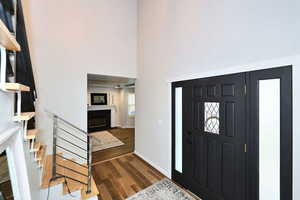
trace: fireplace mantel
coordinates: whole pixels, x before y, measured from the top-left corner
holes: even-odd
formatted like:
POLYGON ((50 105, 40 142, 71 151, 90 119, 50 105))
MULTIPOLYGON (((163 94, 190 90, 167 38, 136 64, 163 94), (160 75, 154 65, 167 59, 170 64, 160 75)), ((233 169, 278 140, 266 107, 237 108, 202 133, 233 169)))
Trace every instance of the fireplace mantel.
POLYGON ((111 109, 109 110, 114 110, 116 109, 116 105, 88 105, 88 111, 101 110, 107 110, 111 109))

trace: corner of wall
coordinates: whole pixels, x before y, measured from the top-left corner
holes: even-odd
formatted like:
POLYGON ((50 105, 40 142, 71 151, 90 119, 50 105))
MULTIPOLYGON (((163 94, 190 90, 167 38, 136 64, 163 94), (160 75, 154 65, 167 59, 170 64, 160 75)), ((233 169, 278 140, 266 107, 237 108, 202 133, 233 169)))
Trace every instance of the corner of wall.
POLYGON ((161 167, 151 160, 147 158, 140 153, 136 151, 134 153, 148 163, 157 170, 167 177, 171 179, 171 172, 169 172, 166 170, 162 168, 161 167))

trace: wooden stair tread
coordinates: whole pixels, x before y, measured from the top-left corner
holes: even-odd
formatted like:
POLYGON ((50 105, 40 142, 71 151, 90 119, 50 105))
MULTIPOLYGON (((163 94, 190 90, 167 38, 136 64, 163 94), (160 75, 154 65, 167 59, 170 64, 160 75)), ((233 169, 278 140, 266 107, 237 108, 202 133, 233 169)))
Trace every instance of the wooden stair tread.
POLYGON ((91 189, 91 193, 86 194, 87 189, 87 185, 82 184, 72 180, 68 179, 67 178, 68 187, 67 187, 65 183, 63 185, 63 194, 65 195, 69 193, 68 189, 69 188, 71 193, 77 191, 77 190, 81 190, 81 199, 86 200, 84 199, 88 199, 94 196, 97 196, 99 193, 97 186, 92 176, 91 189))
MULTIPOLYGON (((88 169, 79 165, 76 164, 70 161, 66 160, 64 160, 62 165, 71 169, 73 169, 83 174, 88 175, 88 169)), ((72 192, 83 189, 84 184, 78 182, 67 178, 68 188, 69 186, 70 192, 72 192)), ((63 189, 63 194, 68 194, 68 189, 65 183, 64 182, 63 189)), ((75 159, 71 159, 74 161, 75 161, 75 159)), ((79 176, 82 177, 84 176, 79 176)), ((59 164, 61 164, 60 162, 59 164)), ((85 180, 84 182, 86 182, 85 180)))
MULTIPOLYGON (((60 178, 53 181, 49 184, 50 180, 52 177, 52 161, 53 155, 47 155, 43 164, 43 170, 42 179, 41 188, 47 188, 58 184, 62 184, 64 182, 64 178, 60 178)), ((57 158, 58 159, 59 159, 58 155, 57 158)))
POLYGON ((35 143, 32 150, 34 152, 38 152, 39 151, 41 147, 41 143, 39 142, 35 142, 35 143))
POLYGON ((4 47, 9 50, 20 51, 21 49, 20 45, 18 43, 15 38, 10 32, 6 26, 3 22, 4 21, 0 20, 0 44, 4 47))
POLYGON ((81 188, 81 196, 82 200, 85 200, 90 198, 94 196, 97 196, 99 193, 97 186, 92 176, 91 185, 91 191, 90 193, 86 193, 87 187, 85 184, 82 190, 81 188))
MULTIPOLYGON (((56 166, 56 172, 60 175, 68 177, 70 177, 77 180, 82 182, 83 183, 87 183, 88 178, 85 176, 77 173, 73 171, 60 166, 56 166)), ((65 166, 64 164, 63 166, 65 166)), ((73 170, 75 170, 74 168, 73 170)))
MULTIPOLYGON (((43 170, 42 182, 41 186, 42 188, 46 188, 59 184, 63 184, 63 193, 64 195, 68 193, 68 191, 67 187, 65 183, 65 179, 61 178, 57 179, 49 184, 49 182, 52 176, 52 160, 53 156, 51 155, 46 155, 43 170)), ((86 194, 87 186, 87 185, 79 183, 79 182, 66 178, 70 192, 74 192, 75 191, 80 190, 81 194, 81 199, 85 200, 98 195, 99 193, 97 186, 93 178, 92 177, 91 188, 91 193, 86 194)), ((57 159, 57 163, 63 166, 79 171, 84 174, 85 174, 89 173, 87 169, 68 160, 65 160, 58 156, 55 158, 57 159)), ((77 179, 83 182, 87 182, 87 178, 85 176, 85 179, 79 177, 82 176, 77 174, 76 173, 62 167, 57 166, 57 172, 75 179, 77 179)), ((58 155, 62 155, 61 153, 58 155)))
POLYGON ((17 83, 5 83, 4 89, 11 91, 22 91, 26 92, 30 91, 30 87, 17 83))
POLYGON ((39 129, 29 129, 31 130, 27 130, 26 139, 28 140, 35 139, 39 131, 37 130, 39 129))
POLYGON ((41 161, 45 155, 46 151, 46 147, 48 147, 46 145, 42 145, 37 153, 37 157, 36 158, 37 161, 41 161))
POLYGON ((45 165, 47 156, 46 155, 46 150, 45 153, 41 160, 40 162, 39 160, 40 167, 44 167, 45 165))
POLYGON ((84 185, 76 181, 66 178, 68 186, 67 188, 67 186, 65 182, 63 185, 63 193, 64 195, 68 194, 69 191, 68 191, 68 187, 69 189, 71 193, 75 191, 83 189, 83 187, 84 185))
MULTIPOLYGON (((58 160, 57 163, 63 166, 77 171, 87 176, 88 174, 88 169, 77 164, 72 162, 73 161, 66 160, 58 160)), ((74 159, 72 159, 73 160, 74 162, 74 159)))
POLYGON ((15 115, 13 118, 13 121, 27 121, 29 120, 35 116, 35 112, 25 112, 20 114, 22 115, 20 116, 15 115))

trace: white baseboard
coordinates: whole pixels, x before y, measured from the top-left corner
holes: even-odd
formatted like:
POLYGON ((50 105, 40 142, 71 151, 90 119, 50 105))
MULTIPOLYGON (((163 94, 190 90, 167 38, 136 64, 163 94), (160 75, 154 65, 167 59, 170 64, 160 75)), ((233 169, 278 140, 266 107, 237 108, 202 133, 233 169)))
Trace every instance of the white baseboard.
POLYGON ((141 154, 139 152, 135 151, 134 153, 148 163, 157 170, 167 177, 171 179, 171 174, 170 174, 164 169, 160 167, 152 161, 149 159, 145 157, 141 154))

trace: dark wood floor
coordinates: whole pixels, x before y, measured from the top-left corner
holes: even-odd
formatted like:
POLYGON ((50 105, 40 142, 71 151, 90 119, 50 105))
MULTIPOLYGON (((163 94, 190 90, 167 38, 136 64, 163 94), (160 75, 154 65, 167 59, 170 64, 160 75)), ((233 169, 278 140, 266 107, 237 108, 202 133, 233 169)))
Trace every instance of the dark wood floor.
POLYGON ((11 183, 10 181, 6 181, 8 182, 1 183, 0 186, 0 193, 1 191, 4 196, 5 200, 12 200, 14 199, 13 196, 12 188, 11 183))
POLYGON ((8 166, 6 155, 2 154, 4 155, 0 156, 0 190, 4 196, 5 199, 10 200, 14 200, 13 195, 11 183, 9 179, 9 175, 8 166), (4 179, 4 181, 2 180, 1 179, 4 179))
POLYGON ((130 153, 134 151, 134 141, 135 141, 134 137, 135 133, 135 129, 131 128, 116 128, 108 130, 112 135, 116 137, 124 143, 124 145, 117 147, 115 147, 99 151, 93 153, 92 158, 93 156, 93 162, 94 164, 105 160, 109 159, 125 154, 130 153))
POLYGON ((161 173, 152 167, 144 161, 134 154, 128 154, 111 160, 100 163, 94 166, 92 170, 94 178, 100 193, 99 195, 99 199, 104 200, 122 200, 127 198, 151 185, 163 179, 165 177, 161 173))

